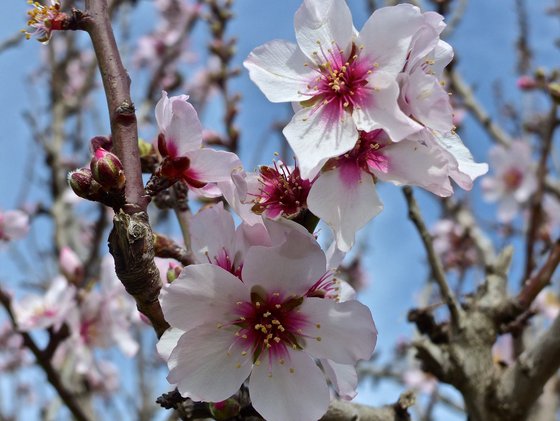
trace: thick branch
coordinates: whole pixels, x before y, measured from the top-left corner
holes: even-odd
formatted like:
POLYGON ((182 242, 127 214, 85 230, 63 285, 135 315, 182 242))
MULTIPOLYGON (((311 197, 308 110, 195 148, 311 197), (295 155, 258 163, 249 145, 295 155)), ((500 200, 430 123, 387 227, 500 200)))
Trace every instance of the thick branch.
POLYGON ((130 79, 127 72, 122 63, 112 29, 108 9, 107 0, 86 0, 86 8, 87 14, 83 19, 83 28, 89 33, 98 61, 108 105, 114 151, 120 159, 123 165, 126 178, 125 195, 129 213, 145 210, 149 201, 144 191, 138 147, 138 135, 135 109, 130 96, 130 79))
POLYGON ((534 346, 525 351, 513 365, 509 367, 502 377, 499 385, 498 394, 503 402, 508 402, 511 407, 510 413, 517 414, 516 419, 523 419, 542 392, 545 384, 556 372, 560 366, 560 317, 557 317, 547 332, 538 339, 534 346))
POLYGON ((115 267, 116 273, 130 295, 134 296, 139 311, 149 318, 158 336, 162 335, 169 326, 164 318, 158 298, 161 287, 161 280, 159 272, 154 262, 154 239, 146 214, 141 211, 130 216, 122 211, 114 216, 114 226, 109 238, 109 249, 115 260, 115 267))

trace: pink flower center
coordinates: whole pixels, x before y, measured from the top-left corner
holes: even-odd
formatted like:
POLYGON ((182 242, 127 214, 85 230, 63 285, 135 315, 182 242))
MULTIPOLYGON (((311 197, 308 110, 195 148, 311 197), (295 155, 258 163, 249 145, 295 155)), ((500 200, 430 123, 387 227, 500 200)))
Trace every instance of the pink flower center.
POLYGON ((510 168, 503 174, 502 178, 505 186, 508 191, 513 191, 520 187, 523 180, 523 173, 517 168, 510 168))
POLYGON ((367 106, 372 89, 367 87, 369 75, 373 72, 375 66, 364 59, 359 59, 359 51, 354 44, 348 58, 344 57, 344 52, 336 48, 336 52, 329 48, 326 53, 320 45, 320 52, 313 52, 317 63, 305 65, 310 66, 319 74, 307 86, 309 91, 304 95, 310 95, 310 99, 301 103, 304 106, 314 106, 318 109, 323 107, 329 120, 340 120, 347 109, 350 113, 355 108, 367 106))
MULTIPOLYGON (((359 169, 373 175, 373 169, 386 173, 389 168, 389 159, 383 153, 382 149, 389 144, 389 139, 385 133, 381 130, 375 130, 371 132, 366 132, 360 131, 360 136, 356 144, 352 150, 338 157, 329 160, 326 165, 326 169, 339 168, 343 171, 343 177, 345 173, 350 177, 354 175, 359 178, 359 169)), ((348 180, 350 184, 357 180, 348 180)))
POLYGON ((263 291, 254 292, 257 288, 253 289, 250 302, 237 302, 235 312, 238 318, 231 323, 237 328, 235 333, 236 341, 243 349, 242 354, 244 356, 251 353, 255 365, 260 365, 260 357, 267 351, 269 359, 277 361, 282 364, 288 353, 288 348, 297 349, 303 349, 303 344, 300 339, 303 335, 302 329, 308 321, 298 310, 304 299, 303 297, 284 297, 278 292, 270 294, 263 291))
POLYGON ((209 263, 216 265, 229 272, 235 276, 241 279, 241 274, 243 265, 241 264, 236 266, 230 257, 228 251, 224 248, 218 251, 218 254, 211 258, 207 252, 206 254, 209 263))
POLYGON ((260 167, 260 174, 259 178, 260 186, 259 191, 255 196, 255 204, 252 209, 256 214, 263 214, 269 218, 274 219, 283 215, 286 217, 294 217, 301 211, 306 204, 306 200, 310 190, 312 182, 308 180, 303 180, 297 167, 292 171, 284 164, 274 162, 274 168, 264 166, 260 167))

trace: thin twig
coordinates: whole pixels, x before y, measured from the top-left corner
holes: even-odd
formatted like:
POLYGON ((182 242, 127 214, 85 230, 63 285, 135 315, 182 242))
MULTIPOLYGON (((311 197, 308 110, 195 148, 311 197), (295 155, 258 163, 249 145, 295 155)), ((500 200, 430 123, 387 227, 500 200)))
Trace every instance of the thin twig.
MULTIPOLYGON (((68 408, 74 417, 79 421, 88 421, 90 420, 82 410, 72 394, 63 384, 58 373, 52 365, 50 359, 37 345, 31 336, 26 332, 18 332, 22 336, 24 345, 32 352, 36 359, 36 361, 46 374, 49 382, 57 392, 61 399, 68 408)), ((11 307, 11 299, 9 295, 0 288, 0 302, 6 310, 11 321, 17 332, 17 321, 11 307)))
POLYGON ((429 263, 443 299, 450 310, 452 322, 456 325, 460 325, 462 315, 462 311, 452 291, 447 282, 441 261, 434 249, 432 238, 423 220, 417 203, 413 195, 412 189, 408 186, 403 188, 403 192, 406 199, 409 211, 409 217, 416 227, 420 235, 428 256, 429 263))
POLYGON ((479 103, 470 87, 463 79, 456 69, 453 69, 449 75, 450 77, 451 89, 462 97, 465 106, 488 132, 496 142, 504 146, 509 146, 512 141, 509 135, 499 126, 492 120, 488 113, 480 103, 479 103))

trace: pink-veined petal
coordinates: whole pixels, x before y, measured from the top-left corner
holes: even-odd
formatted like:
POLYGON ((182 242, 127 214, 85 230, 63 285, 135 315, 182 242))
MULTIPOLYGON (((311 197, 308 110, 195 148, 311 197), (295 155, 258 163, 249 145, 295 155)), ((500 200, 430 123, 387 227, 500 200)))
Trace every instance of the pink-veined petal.
POLYGON ((302 335, 307 336, 304 346, 304 350, 316 358, 325 358, 341 364, 354 364, 360 359, 369 360, 374 350, 377 339, 377 332, 369 308, 355 300, 340 302, 319 298, 307 298, 300 307, 300 313, 307 318, 308 322, 302 329, 302 335))
POLYGON ((171 109, 171 115, 168 126, 164 127, 160 126, 160 130, 164 133, 168 151, 172 156, 172 151, 178 156, 183 156, 189 151, 199 148, 202 142, 202 127, 195 109, 191 104, 180 98, 176 97, 171 97, 169 106, 171 109))
POLYGON ((229 181, 233 170, 242 165, 236 154, 230 152, 215 150, 208 148, 204 148, 188 152, 187 156, 190 160, 190 165, 186 173, 190 179, 205 183, 229 181))
POLYGON ((294 20, 295 33, 298 44, 302 51, 311 61, 316 61, 317 57, 313 53, 317 53, 319 60, 326 58, 330 58, 329 50, 343 51, 344 57, 348 57, 352 46, 352 41, 354 34, 354 30, 351 13, 349 8, 345 1, 333 0, 305 0, 296 12, 294 20))
POLYGON ((382 149, 384 155, 387 159, 388 164, 387 173, 372 168, 373 173, 381 180, 391 182, 397 185, 416 185, 424 188, 440 196, 445 197, 449 196, 454 192, 449 179, 448 163, 444 156, 441 152, 434 148, 416 141, 404 139, 400 142, 389 145, 382 149))
POLYGON ((198 264, 185 267, 178 278, 169 285, 163 287, 160 296, 160 300, 165 318, 172 326, 186 331, 209 321, 223 322, 235 306, 235 302, 249 299, 249 291, 238 278, 220 267, 209 264, 198 264))
POLYGON ((309 97, 301 94, 308 91, 307 85, 315 75, 314 71, 308 67, 304 66, 307 60, 305 56, 296 45, 285 41, 275 40, 254 49, 243 63, 249 72, 250 78, 261 90, 270 102, 296 102, 308 100, 309 97))
POLYGON ((402 71, 413 36, 423 23, 424 19, 418 8, 409 4, 400 4, 396 6, 377 9, 366 22, 359 34, 358 44, 363 46, 362 55, 369 57, 372 61, 378 64, 378 68, 395 76, 402 71))
POLYGON ((288 357, 283 365, 274 360, 269 364, 265 361, 253 368, 249 383, 249 390, 252 403, 255 409, 268 421, 285 421, 289 420, 308 421, 316 421, 327 411, 330 400, 329 392, 325 377, 312 358, 304 352, 290 349, 288 357))
POLYGON ((204 325, 186 332, 180 338, 168 361, 170 372, 167 378, 170 383, 176 384, 181 395, 189 397, 196 401, 203 401, 218 402, 226 399, 235 393, 250 374, 252 366, 250 354, 242 355, 243 349, 236 344, 234 333, 224 328, 219 329, 212 325, 204 325))
POLYGON ((328 159, 338 156, 352 149, 358 140, 358 131, 349 113, 345 112, 340 120, 334 120, 328 117, 324 111, 326 107, 313 110, 309 107, 302 109, 295 114, 289 124, 284 128, 283 133, 286 137, 296 156, 299 166, 302 179, 310 179, 314 178, 328 159))
POLYGON ((399 89, 397 82, 389 77, 386 73, 380 72, 374 72, 370 78, 370 83, 374 88, 373 100, 369 107, 354 108, 352 115, 353 119, 358 129, 368 132, 378 129, 383 129, 393 141, 397 142, 422 129, 422 126, 404 114, 400 109, 398 105, 399 89))
POLYGON ((346 181, 343 172, 338 168, 333 170, 322 173, 312 187, 307 200, 308 206, 311 211, 331 227, 335 235, 338 247, 343 251, 349 251, 354 242, 355 233, 382 210, 383 206, 377 194, 374 181, 372 176, 358 169, 358 180, 350 182, 346 181))
POLYGON ((202 209, 195 215, 190 218, 190 224, 191 246, 198 263, 214 263, 213 258, 224 252, 230 253, 233 260, 235 237, 235 226, 231 212, 224 210, 222 202, 215 205, 202 209))
POLYGON ((247 287, 260 286, 270 293, 277 292, 288 294, 302 295, 318 280, 326 273, 326 258, 318 243, 311 237, 294 230, 289 232, 285 240, 282 244, 272 247, 255 246, 249 249, 245 258, 242 274, 243 281, 247 287))

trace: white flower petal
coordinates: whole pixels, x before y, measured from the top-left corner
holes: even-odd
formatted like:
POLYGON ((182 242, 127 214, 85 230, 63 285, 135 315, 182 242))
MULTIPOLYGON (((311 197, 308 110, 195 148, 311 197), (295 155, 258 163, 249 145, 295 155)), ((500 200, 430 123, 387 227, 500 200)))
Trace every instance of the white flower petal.
POLYGON ((351 13, 345 1, 335 0, 305 0, 296 12, 294 22, 296 37, 298 44, 301 49, 313 62, 316 58, 313 53, 316 52, 321 60, 325 55, 330 59, 328 50, 332 49, 344 52, 344 57, 348 57, 351 49, 354 32, 351 13))
POLYGON ((309 421, 316 421, 327 411, 330 398, 325 376, 310 357, 305 352, 290 350, 285 363, 281 364, 277 361, 271 361, 269 365, 264 361, 259 366, 255 366, 250 378, 249 389, 251 400, 254 408, 268 421, 284 421, 288 420, 309 421))
POLYGON ((169 327, 160 338, 156 346, 158 354, 166 361, 169 360, 171 353, 176 346, 181 336, 185 333, 183 330, 172 327, 169 327))
POLYGON ((170 370, 168 381, 176 385, 182 396, 189 397, 196 401, 203 401, 218 402, 226 399, 235 393, 250 374, 252 366, 249 353, 243 357, 242 353, 243 349, 235 344, 235 338, 234 333, 226 329, 218 329, 214 326, 204 325, 188 331, 182 335, 170 356, 168 363, 170 370))
POLYGON ((396 6, 380 8, 375 11, 367 21, 359 34, 358 44, 365 46, 361 55, 368 56, 374 62, 378 64, 380 70, 391 73, 395 77, 403 68, 411 42, 412 37, 424 22, 424 20, 418 8, 409 4, 400 4, 396 6))
POLYGON ((221 268, 210 264, 198 264, 185 267, 178 278, 171 284, 164 287, 161 292, 160 299, 165 318, 172 326, 186 331, 209 321, 223 322, 234 308, 237 301, 244 301, 250 298, 249 292, 238 278, 221 268))
POLYGON ((235 225, 231 213, 224 210, 222 202, 215 205, 202 209, 194 216, 190 218, 189 228, 191 237, 191 244, 192 250, 196 257, 198 263, 214 263, 213 259, 221 253, 227 252, 233 260, 235 247, 235 225))
POLYGON ((187 155, 190 160, 190 165, 186 173, 190 178, 202 182, 210 183, 211 182, 220 182, 229 181, 233 170, 242 164, 236 154, 229 152, 211 149, 209 147, 188 152, 187 155))
POLYGON ((310 98, 300 93, 308 91, 307 85, 315 75, 314 71, 308 67, 304 66, 307 60, 305 56, 296 45, 285 41, 275 40, 254 49, 243 63, 249 72, 250 78, 261 90, 270 102, 295 102, 304 101, 310 98))
POLYGON ((320 361, 323 367, 325 374, 335 389, 340 398, 347 400, 351 400, 356 396, 357 392, 356 390, 358 382, 358 378, 355 366, 348 364, 339 364, 326 359, 321 359, 320 361))
POLYGON ((177 156, 183 156, 189 151, 199 148, 202 143, 202 127, 196 111, 192 105, 179 97, 173 97, 170 99, 171 117, 168 126, 159 128, 165 135, 165 137, 169 153, 172 154, 170 143, 176 147, 177 156))
POLYGON ((331 300, 319 298, 307 298, 300 307, 301 314, 308 318, 308 323, 303 329, 303 335, 308 337, 304 345, 304 350, 316 358, 325 358, 341 364, 355 364, 359 359, 369 360, 374 350, 377 339, 377 331, 370 310, 364 305, 354 300, 337 303, 331 300))
POLYGON ((332 228, 336 237, 337 245, 342 251, 349 251, 353 244, 355 233, 382 210, 383 206, 376 192, 375 186, 372 176, 358 169, 357 180, 346 181, 341 169, 337 168, 333 170, 322 173, 312 186, 307 201, 309 209, 332 228))
POLYGON ((374 174, 381 180, 391 182, 397 185, 414 185, 422 187, 440 196, 445 197, 449 196, 453 193, 453 189, 449 180, 448 162, 442 152, 435 148, 422 144, 419 142, 405 139, 400 142, 389 145, 382 149, 384 155, 388 161, 388 168, 386 173, 373 169, 374 174))
POLYGON ((397 142, 422 129, 422 126, 404 114, 399 107, 398 103, 399 91, 399 87, 396 81, 392 80, 386 73, 380 72, 374 72, 370 78, 369 84, 374 87, 375 91, 370 106, 366 107, 356 108, 353 111, 352 116, 358 129, 368 132, 378 129, 383 129, 393 141, 397 142))
POLYGON ((310 179, 314 178, 328 159, 342 154, 352 149, 358 140, 358 132, 350 115, 345 113, 340 121, 333 121, 323 112, 325 107, 313 111, 310 106, 302 109, 296 113, 288 125, 284 128, 283 133, 296 155, 302 179, 310 179))
POLYGON ((260 286, 270 293, 275 292, 282 292, 288 294, 302 295, 318 280, 324 275, 327 269, 325 256, 318 243, 311 237, 294 230, 286 236, 286 241, 279 245, 272 247, 255 246, 249 249, 245 258, 242 274, 243 282, 249 289, 254 286, 260 286))

